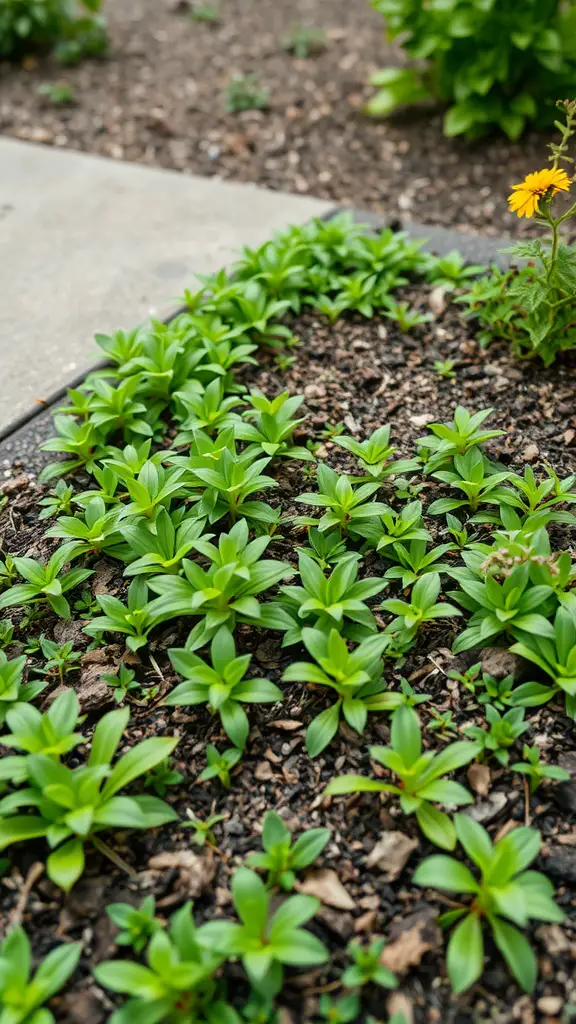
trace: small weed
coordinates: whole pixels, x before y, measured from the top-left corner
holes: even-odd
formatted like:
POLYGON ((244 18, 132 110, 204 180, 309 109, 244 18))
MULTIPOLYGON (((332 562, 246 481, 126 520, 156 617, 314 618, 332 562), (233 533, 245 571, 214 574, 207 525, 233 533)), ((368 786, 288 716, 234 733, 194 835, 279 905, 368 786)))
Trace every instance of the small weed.
POLYGON ((283 41, 283 48, 298 58, 303 59, 308 58, 309 56, 318 54, 326 50, 327 46, 326 36, 323 30, 306 26, 295 26, 291 32, 283 41))
POLYGON ((53 105, 69 105, 74 103, 74 95, 72 87, 67 82, 56 82, 54 83, 43 83, 38 88, 39 95, 47 98, 53 105))
POLYGON ((233 77, 226 88, 225 105, 228 113, 236 113, 247 110, 259 110, 267 109, 269 105, 269 92, 267 88, 260 86, 259 81, 256 75, 238 75, 233 77))

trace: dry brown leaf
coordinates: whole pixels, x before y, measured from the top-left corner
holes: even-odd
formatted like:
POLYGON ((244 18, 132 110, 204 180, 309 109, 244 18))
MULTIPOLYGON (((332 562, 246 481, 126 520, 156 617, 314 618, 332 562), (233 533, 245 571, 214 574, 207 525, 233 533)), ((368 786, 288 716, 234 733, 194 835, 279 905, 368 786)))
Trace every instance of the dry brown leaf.
POLYGON ((178 887, 179 893, 185 892, 188 897, 197 898, 210 884, 216 872, 214 860, 211 854, 198 855, 189 850, 183 849, 164 852, 151 857, 147 865, 151 871, 164 871, 172 869, 178 871, 180 884, 178 887))
POLYGON ((467 771, 467 777, 473 791, 477 793, 481 796, 487 796, 490 790, 491 782, 491 775, 488 765, 475 763, 470 765, 467 771))
POLYGON ((353 910, 356 906, 355 902, 340 881, 336 872, 330 869, 321 869, 307 873, 303 882, 296 885, 296 889, 302 893, 315 896, 328 906, 341 910, 353 910))
POLYGON ((442 941, 441 933, 436 921, 436 913, 433 908, 429 908, 423 913, 419 912, 411 915, 403 921, 404 927, 395 940, 386 945, 380 957, 382 964, 396 974, 403 974, 411 967, 419 965, 425 953, 440 946, 442 941))
POLYGON ((413 1024, 414 1021, 413 1006, 412 1000, 406 995, 400 992, 395 991, 390 994, 387 1001, 386 1007, 388 1015, 391 1019, 396 1014, 402 1014, 406 1024, 413 1024))
POLYGON ((413 415, 409 417, 410 422, 417 427, 423 427, 430 423, 434 418, 433 414, 429 413, 423 413, 421 414, 413 415))
POLYGON ((537 445, 533 443, 527 445, 521 454, 522 458, 526 461, 530 462, 537 458, 539 454, 539 449, 537 445))
POLYGON ((554 923, 547 925, 542 925, 536 932, 537 937, 543 942, 548 953, 553 956, 565 953, 570 949, 570 943, 566 934, 559 924, 554 923))
POLYGON ((365 859, 365 864, 369 868, 377 867, 382 873, 386 881, 393 881, 399 876, 407 862, 413 850, 418 847, 418 841, 409 837, 398 831, 383 832, 380 838, 365 859))
POLYGON ((365 932, 369 933, 372 932, 374 923, 376 918, 376 910, 368 910, 354 921, 354 930, 356 933, 365 932))
POLYGON ((563 845, 576 846, 576 830, 572 830, 572 831, 568 833, 555 836, 555 841, 563 845))
POLYGON ((265 760, 258 763, 254 771, 255 778, 259 781, 269 781, 274 778, 274 772, 270 762, 265 760))
POLYGON ((446 299, 446 293, 447 289, 443 286, 437 286, 431 290, 428 301, 428 304, 431 311, 435 316, 439 316, 443 314, 447 308, 446 299))

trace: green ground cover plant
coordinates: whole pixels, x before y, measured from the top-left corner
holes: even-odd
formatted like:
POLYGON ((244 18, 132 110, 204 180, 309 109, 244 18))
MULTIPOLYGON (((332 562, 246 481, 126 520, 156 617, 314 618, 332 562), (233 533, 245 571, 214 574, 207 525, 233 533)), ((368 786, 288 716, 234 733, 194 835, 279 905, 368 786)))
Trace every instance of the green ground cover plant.
MULTIPOLYGON (((560 548, 556 528, 574 525, 575 480, 538 465, 521 475, 493 461, 490 445, 506 433, 491 409, 457 407, 450 422, 432 422, 406 458, 398 458, 392 425, 383 424, 367 438, 346 435, 340 423, 308 436, 301 395, 246 389, 237 370, 261 357, 293 350, 291 316, 305 309, 319 317, 321 295, 329 317, 387 315, 394 291, 407 282, 469 284, 458 260, 442 264, 390 229, 373 235, 344 215, 289 230, 256 250, 246 250, 233 270, 202 279, 175 320, 97 339, 110 362, 71 392, 55 418, 57 435, 43 446, 61 456, 42 473, 51 493, 42 499, 43 547, 38 558, 6 555, 0 567, 0 608, 7 609, 2 644, 26 639, 25 654, 0 653, 0 704, 7 755, 0 758, 0 849, 48 847, 47 877, 67 892, 79 881, 92 848, 128 871, 114 835, 176 824, 191 841, 215 857, 226 823, 219 804, 223 790, 238 786, 239 765, 250 752, 251 729, 264 706, 273 721, 288 693, 298 692, 310 769, 320 783, 326 750, 337 734, 354 737, 363 774, 323 777, 318 811, 342 797, 385 810, 443 850, 465 852, 480 870, 480 881, 459 859, 436 856, 416 868, 416 883, 463 894, 447 954, 448 974, 457 993, 473 984, 483 971, 482 927, 487 926, 519 986, 533 989, 536 960, 523 930, 531 919, 561 922, 546 876, 526 869, 539 853, 539 832, 517 826, 495 843, 454 808, 475 803, 464 770, 478 760, 521 774, 542 791, 565 778, 544 751, 534 753, 531 709, 561 695, 569 716, 575 718, 576 575, 570 550, 560 548), (140 704, 171 721, 168 708, 193 708, 198 721, 214 719, 205 741, 206 766, 192 785, 188 765, 169 761, 180 737, 168 734, 136 741, 128 730, 129 708, 118 708, 94 722, 82 716, 72 686, 81 646, 49 638, 55 620, 78 620, 87 645, 118 651, 112 670, 103 674, 112 701, 140 704), (468 736, 450 709, 437 707, 404 667, 407 656, 439 628, 452 654, 498 644, 521 654, 548 678, 521 682, 490 677, 478 661, 451 673, 469 701, 468 736), (243 645, 252 635, 295 650, 289 665, 274 676, 243 645), (114 567, 113 592, 91 594, 92 575, 101 558, 114 567), (288 509, 277 482, 287 466, 298 483, 288 509), (180 822, 172 804, 185 783, 189 788, 188 820, 180 822), (370 714, 384 741, 367 749, 363 737, 370 714), (333 469, 330 452, 357 464, 357 474, 333 469), (66 688, 46 707, 33 702, 63 680, 66 688), (469 942, 472 951, 466 971, 459 968, 469 942)), ((262 820, 262 850, 238 859, 230 882, 234 906, 196 925, 188 903, 164 922, 158 904, 112 905, 110 915, 134 958, 108 960, 95 969, 97 983, 128 1000, 112 1012, 109 1024, 237 1024, 243 1020, 273 1021, 286 972, 327 964, 329 952, 313 932, 318 900, 298 890, 302 871, 331 854, 330 831, 322 825, 293 836, 276 810, 269 807, 262 820), (250 994, 244 1008, 226 981, 229 969, 250 994)), ((355 991, 323 1000, 326 1020, 353 1020, 369 986, 393 987, 397 979, 382 965, 379 941, 351 945, 340 985, 355 991)))

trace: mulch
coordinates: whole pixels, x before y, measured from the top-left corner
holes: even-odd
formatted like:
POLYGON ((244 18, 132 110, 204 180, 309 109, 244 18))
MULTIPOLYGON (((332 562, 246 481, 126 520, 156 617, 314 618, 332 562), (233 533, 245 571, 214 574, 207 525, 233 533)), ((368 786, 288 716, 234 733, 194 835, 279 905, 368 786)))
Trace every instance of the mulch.
POLYGON ((546 138, 531 133, 515 145, 498 136, 471 145, 442 138, 441 111, 406 111, 388 122, 376 122, 363 115, 363 106, 374 90, 367 84, 370 74, 382 66, 402 64, 402 51, 384 42, 383 19, 370 9, 369 0, 299 0, 294 4, 269 0, 219 0, 221 20, 217 25, 192 20, 188 0, 108 0, 104 8, 110 24, 111 57, 102 61, 88 61, 75 68, 61 68, 48 60, 27 59, 21 68, 0 64, 0 132, 18 138, 191 173, 257 183, 268 188, 317 196, 343 205, 496 235, 530 233, 534 226, 509 214, 505 203, 512 184, 546 163, 546 138), (226 114, 224 92, 233 74, 256 74, 270 94, 270 109, 226 114), (282 45, 295 24, 324 29, 327 45, 324 53, 297 60, 282 45), (37 91, 42 82, 69 82, 76 101, 72 107, 55 106, 37 91))
MULTIPOLYGON (((436 915, 445 908, 437 894, 411 885, 413 867, 434 849, 392 802, 372 794, 344 799, 323 797, 324 786, 334 774, 369 771, 368 745, 389 739, 388 716, 371 715, 364 738, 343 724, 336 740, 313 762, 304 751, 304 730, 311 717, 328 704, 325 692, 290 684, 282 705, 251 710, 252 733, 229 792, 214 782, 198 786, 194 781, 205 764, 205 742, 230 745, 203 709, 133 706, 129 742, 155 734, 181 734, 174 761, 186 780, 166 795, 183 817, 189 807, 202 818, 215 810, 227 817, 216 829, 217 851, 192 848, 189 833, 177 825, 150 833, 117 835, 113 845, 137 873, 132 880, 94 853, 89 856, 86 873, 67 899, 43 876, 36 882, 23 908, 23 920, 39 956, 58 939, 83 938, 84 956, 68 992, 52 1001, 57 1020, 63 1024, 103 1024, 113 1003, 90 979, 92 965, 115 954, 114 928, 103 913, 105 903, 156 895, 159 913, 167 917, 185 898, 193 898, 198 919, 232 914, 229 889, 231 871, 248 852, 258 848, 262 818, 267 809, 276 808, 294 830, 327 824, 333 834, 311 881, 325 901, 311 928, 331 948, 330 964, 309 972, 291 972, 281 999, 283 1024, 314 1020, 320 992, 335 991, 347 941, 354 936, 384 935, 401 985, 394 995, 370 987, 363 1007, 380 1021, 399 1008, 418 1024, 469 1024, 485 1018, 501 1023, 558 1020, 563 1007, 576 1003, 576 741, 574 726, 555 703, 529 710, 528 742, 538 744, 547 759, 570 770, 571 782, 543 787, 528 800, 520 776, 490 763, 489 780, 476 781, 476 814, 494 837, 527 820, 542 831, 544 845, 538 864, 557 885, 557 900, 567 913, 566 925, 537 925, 529 930, 541 968, 534 996, 522 995, 491 946, 483 980, 458 1000, 450 995, 436 915), (373 851, 390 831, 396 836, 384 858, 373 851)), ((400 453, 407 456, 428 422, 450 419, 457 403, 474 410, 494 407, 490 423, 507 433, 489 444, 490 456, 517 470, 548 463, 563 475, 575 469, 576 418, 572 399, 576 377, 576 358, 567 355, 551 369, 514 359, 505 345, 479 350, 471 327, 450 307, 437 312, 434 321, 402 336, 393 321, 345 317, 331 327, 309 312, 293 321, 300 342, 295 363, 283 374, 267 355, 241 379, 271 395, 285 388, 305 395, 303 436, 323 443, 320 453, 335 469, 354 471, 353 459, 321 435, 327 424, 343 420, 347 431, 361 437, 389 421, 400 453), (439 378, 432 365, 439 356, 456 360, 456 378, 450 381, 439 378)), ((456 631, 450 620, 440 620, 425 629, 400 672, 432 700, 420 708, 424 724, 431 721, 430 708, 452 711, 459 726, 481 719, 482 712, 471 695, 446 679, 449 669, 472 662, 472 655, 454 660, 449 650, 456 631)), ((47 553, 37 517, 38 486, 18 468, 19 481, 0 517, 4 551, 47 553)), ((190 622, 171 622, 154 631, 151 661, 145 650, 133 660, 139 681, 159 687, 156 702, 176 681, 165 649, 183 644, 190 622)), ((253 654, 256 672, 277 682, 297 649, 281 649, 279 634, 240 627, 237 632, 238 647, 253 654)), ((123 648, 110 642, 96 663, 89 652, 78 675, 70 677, 88 713, 88 728, 104 711, 102 689, 94 686, 99 674, 117 665, 123 648)), ((17 904, 23 881, 44 849, 39 843, 19 848, 11 871, 0 883, 0 909, 5 923, 17 904)), ((294 497, 307 488, 300 465, 288 463, 278 473, 278 500, 286 512, 300 511, 294 497)), ((118 569, 101 559, 91 586, 115 593, 123 586, 118 569)), ((42 629, 86 647, 80 624, 45 620, 42 629)), ((293 536, 287 529, 271 546, 272 557, 294 559, 293 536)), ((504 649, 487 652, 492 674, 507 675, 511 660, 504 649)), ((231 993, 241 1002, 246 990, 238 969, 227 968, 231 993)), ((363 573, 381 575, 386 565, 374 553, 363 562, 363 573)), ((425 310, 429 293, 414 288, 406 296, 425 310)), ((421 496, 426 504, 438 494, 438 484, 429 480, 421 496)), ((571 537, 559 527, 554 543, 569 547, 571 537)), ((426 733, 426 741, 442 747, 439 734, 426 733)), ((390 668, 390 683, 401 675, 390 668)))

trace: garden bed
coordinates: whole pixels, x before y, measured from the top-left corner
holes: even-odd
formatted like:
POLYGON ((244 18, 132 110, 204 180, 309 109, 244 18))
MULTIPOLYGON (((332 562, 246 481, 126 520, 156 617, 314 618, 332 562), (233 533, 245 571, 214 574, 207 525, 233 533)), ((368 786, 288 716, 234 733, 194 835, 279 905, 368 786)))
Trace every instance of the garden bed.
MULTIPOLYGON (((214 813, 225 817, 214 829, 216 848, 192 846, 190 831, 179 823, 151 831, 116 833, 112 846, 136 874, 131 877, 95 852, 88 855, 86 871, 66 898, 34 865, 44 862, 44 841, 19 846, 1 886, 4 921, 22 920, 38 959, 59 941, 82 940, 82 962, 68 989, 50 1004, 61 1024, 104 1024, 114 999, 95 984, 90 971, 104 959, 132 954, 115 946, 116 929, 102 911, 106 904, 156 896, 158 914, 166 918, 187 899, 193 899, 197 921, 234 917, 230 894, 230 875, 248 853, 259 849, 263 816, 274 808, 294 832, 320 826, 332 829, 331 839, 303 888, 323 901, 310 926, 331 953, 327 966, 290 972, 278 1001, 281 1024, 317 1020, 319 995, 342 995, 339 979, 349 939, 387 936, 385 963, 396 972, 400 986, 394 994, 372 985, 363 990, 363 1012, 383 1022, 397 1010, 416 1022, 528 1021, 558 1017, 564 1007, 576 1001, 576 746, 573 726, 558 701, 525 711, 531 728, 514 747, 512 760, 520 760, 523 740, 540 748, 543 760, 566 768, 572 780, 543 786, 530 798, 521 776, 492 761, 456 775, 474 794, 473 814, 495 838, 524 823, 542 831, 543 848, 536 866, 555 883, 557 901, 567 915, 565 925, 535 923, 527 930, 539 962, 539 980, 532 996, 520 992, 491 944, 482 980, 457 1000, 450 993, 437 914, 447 909, 444 896, 413 884, 413 869, 424 857, 439 852, 392 800, 376 795, 329 797, 323 792, 331 778, 349 772, 370 774, 369 744, 389 743, 389 716, 370 713, 363 737, 343 722, 335 739, 313 760, 305 750, 305 726, 329 704, 325 688, 285 683, 282 704, 249 706, 250 738, 227 791, 218 782, 196 783, 206 763, 206 745, 231 746, 216 719, 202 707, 169 708, 160 703, 178 680, 166 650, 183 647, 192 622, 178 617, 155 628, 148 647, 128 653, 116 634, 106 633, 106 643, 89 652, 80 609, 70 621, 49 614, 40 622, 43 633, 60 644, 70 639, 83 659, 66 681, 77 690, 86 719, 85 734, 113 704, 102 674, 115 672, 122 658, 144 688, 131 703, 128 745, 152 736, 179 735, 172 765, 185 777, 164 795, 185 823, 187 808, 204 820, 214 813)), ((550 465, 562 478, 574 470, 576 361, 572 352, 548 368, 515 359, 507 345, 479 348, 473 323, 463 319, 449 292, 415 281, 395 295, 432 320, 404 332, 381 312, 367 318, 349 312, 332 324, 310 308, 286 321, 298 340, 293 363, 280 370, 275 352, 260 347, 257 366, 242 368, 236 381, 272 397, 284 390, 305 396, 295 443, 313 445, 317 458, 341 473, 358 474, 356 459, 336 445, 330 424, 360 440, 389 423, 398 458, 411 458, 429 423, 449 422, 458 404, 474 411, 494 409, 486 426, 505 432, 485 445, 485 453, 512 473, 550 465), (451 358, 454 378, 440 378, 434 362, 451 358)), ((446 675, 455 669, 463 672, 481 656, 486 671, 500 679, 513 670, 519 683, 540 676, 501 645, 453 656, 449 649, 464 623, 444 617, 424 625, 401 668, 386 660, 387 686, 397 691, 402 676, 429 700, 419 707, 426 745, 440 751, 466 724, 483 724, 484 710, 471 693, 446 675), (446 735, 433 724, 444 711, 453 713, 446 735)), ((3 552, 45 560, 59 542, 45 538, 47 521, 38 521, 39 499, 48 492, 27 475, 26 455, 3 487, 8 497, 0 522, 3 552)), ((280 685, 284 669, 307 656, 301 646, 283 648, 281 632, 239 624, 234 632, 238 650, 252 655, 254 673, 280 685)), ((273 468, 278 487, 268 499, 286 517, 319 512, 296 502, 301 492, 317 490, 312 464, 285 460, 273 468)), ((121 562, 87 556, 94 573, 84 586, 94 595, 125 594, 121 562)), ((288 524, 274 534, 266 556, 297 565, 295 546, 306 543, 305 528, 288 524)), ((249 990, 240 966, 226 967, 229 1000, 241 1009, 249 990)), ((361 561, 360 576, 382 576, 391 562, 370 550, 361 561)), ((561 523, 550 526, 554 551, 570 548, 574 529, 561 523)), ((418 496, 426 506, 447 491, 435 478, 426 476, 418 496)), ((40 627, 19 628, 23 611, 7 610, 16 627, 15 640, 21 647, 40 627)), ((448 541, 443 516, 425 516, 436 543, 448 541)), ((383 598, 402 595, 396 583, 369 603, 376 610, 383 598)), ((397 509, 404 503, 386 483, 381 494, 397 509)), ((479 539, 489 540, 494 527, 478 526, 479 539)), ((391 621, 388 613, 376 611, 379 629, 391 621)), ((67 758, 71 767, 81 761, 82 747, 67 758)), ((88 488, 87 475, 75 476, 74 487, 88 488)), ((28 666, 42 664, 34 652, 28 666)))
POLYGON ((542 138, 532 133, 514 145, 497 136, 472 145, 442 137, 442 111, 409 111, 381 124, 361 113, 374 89, 367 84, 371 73, 384 66, 402 64, 402 51, 385 43, 383 21, 365 0, 316 0, 307 4, 222 0, 218 24, 192 20, 192 5, 165 0, 115 0, 103 6, 110 25, 111 58, 68 68, 30 58, 22 69, 0 64, 0 132, 19 138, 182 171, 256 183, 266 187, 313 195, 351 206, 438 224, 453 224, 494 235, 528 233, 532 225, 509 214, 505 200, 510 185, 541 164, 542 138), (233 75, 255 74, 270 96, 269 109, 227 113, 224 91, 233 75), (299 60, 283 48, 283 41, 298 24, 324 30, 327 49, 299 60), (71 86, 75 103, 60 107, 38 93, 39 85, 63 81, 71 86))

